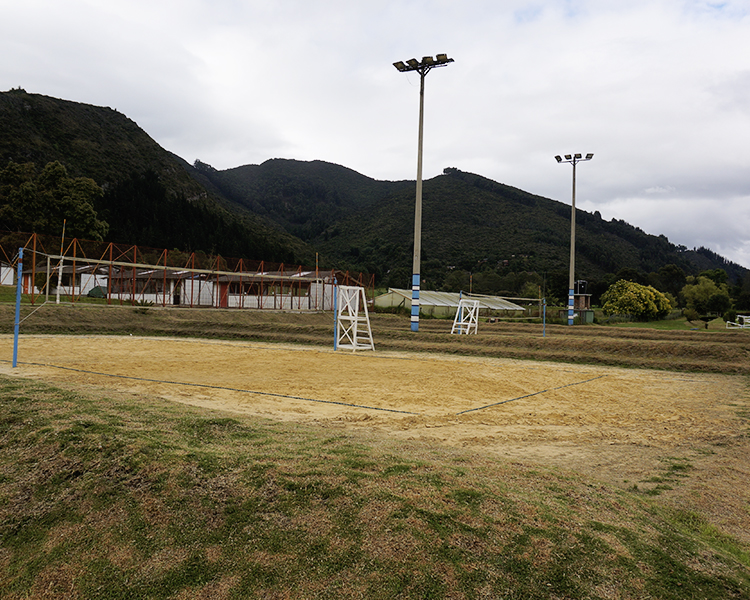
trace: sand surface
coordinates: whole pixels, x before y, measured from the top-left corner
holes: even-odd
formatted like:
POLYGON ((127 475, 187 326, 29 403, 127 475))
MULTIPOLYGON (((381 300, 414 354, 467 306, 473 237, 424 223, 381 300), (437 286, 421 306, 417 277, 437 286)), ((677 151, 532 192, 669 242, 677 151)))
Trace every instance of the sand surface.
POLYGON ((740 415, 750 413, 750 394, 746 377, 678 373, 499 359, 370 351, 353 352, 318 348, 221 341, 103 336, 38 336, 21 336, 17 369, 11 369, 12 337, 2 336, 0 372, 95 390, 152 395, 187 404, 268 418, 307 422, 333 428, 363 429, 395 438, 455 446, 524 463, 535 462, 578 472, 618 486, 652 489, 676 461, 690 466, 687 477, 668 482, 674 502, 711 506, 720 524, 750 542, 750 445, 747 440, 747 420, 740 415))

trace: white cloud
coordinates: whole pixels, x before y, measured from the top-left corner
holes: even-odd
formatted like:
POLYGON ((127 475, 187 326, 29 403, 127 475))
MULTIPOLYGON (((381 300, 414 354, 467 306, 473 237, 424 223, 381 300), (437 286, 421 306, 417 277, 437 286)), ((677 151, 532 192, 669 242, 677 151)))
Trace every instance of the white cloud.
POLYGON ((645 193, 650 195, 653 194, 657 194, 661 195, 668 194, 674 194, 677 189, 672 186, 656 186, 645 189, 645 193))

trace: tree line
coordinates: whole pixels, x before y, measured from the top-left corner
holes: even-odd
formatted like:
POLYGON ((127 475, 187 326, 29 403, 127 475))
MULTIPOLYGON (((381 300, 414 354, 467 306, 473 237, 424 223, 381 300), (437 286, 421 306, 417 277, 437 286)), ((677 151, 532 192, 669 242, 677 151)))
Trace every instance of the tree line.
POLYGON ((299 262, 294 250, 267 235, 265 231, 253 230, 241 218, 220 210, 199 199, 189 200, 181 193, 170 193, 153 170, 132 174, 104 190, 90 177, 70 177, 65 166, 58 161, 50 162, 39 173, 34 163, 16 163, 11 161, 0 172, 0 229, 61 236, 64 226, 66 235, 95 241, 109 240, 138 245, 179 249, 185 251, 203 251, 213 254, 289 263, 299 262))
MULTIPOLYGON (((597 280, 587 281, 587 293, 591 293, 593 306, 600 306, 607 315, 627 315, 637 320, 660 319, 679 308, 690 321, 705 317, 725 316, 725 320, 733 320, 737 312, 750 311, 750 272, 740 279, 731 282, 726 271, 720 268, 707 270, 694 275, 687 275, 680 266, 669 264, 652 273, 644 273, 632 268, 625 268, 597 280)), ((565 305, 568 291, 568 273, 563 271, 547 272, 502 270, 502 268, 486 269, 479 269, 476 273, 454 268, 449 270, 443 281, 442 290, 451 292, 466 291, 482 294, 529 298, 545 297, 548 305, 565 305)))

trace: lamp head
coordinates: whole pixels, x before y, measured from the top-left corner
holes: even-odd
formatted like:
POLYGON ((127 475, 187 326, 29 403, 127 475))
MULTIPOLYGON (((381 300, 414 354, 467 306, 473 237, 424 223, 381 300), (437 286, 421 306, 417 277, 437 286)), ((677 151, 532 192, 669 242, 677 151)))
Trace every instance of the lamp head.
POLYGON ((415 58, 408 59, 407 61, 398 61, 393 63, 394 67, 400 72, 405 72, 418 71, 424 75, 431 69, 435 67, 441 67, 453 62, 454 62, 454 59, 448 58, 447 54, 438 54, 435 59, 431 56, 423 56, 421 63, 415 58))

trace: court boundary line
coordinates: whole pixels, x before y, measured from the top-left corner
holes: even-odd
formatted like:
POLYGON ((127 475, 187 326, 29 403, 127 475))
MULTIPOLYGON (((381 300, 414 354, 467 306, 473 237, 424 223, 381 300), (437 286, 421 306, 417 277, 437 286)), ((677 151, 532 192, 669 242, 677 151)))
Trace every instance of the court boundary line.
POLYGON ((493 407, 518 400, 531 397, 548 392, 586 383, 608 376, 605 374, 589 379, 543 390, 517 397, 470 409, 469 409, 456 413, 456 416, 493 407))
MULTIPOLYGON (((267 392, 207 384, 162 380, 125 375, 112 374, 45 363, 26 362, 18 361, 19 365, 46 367, 106 377, 126 379, 136 381, 212 389, 267 396, 311 402, 336 405, 378 411, 419 416, 422 413, 350 403, 341 401, 325 400, 267 392)), ((5 359, 0 359, 0 362, 12 362, 5 359)))

